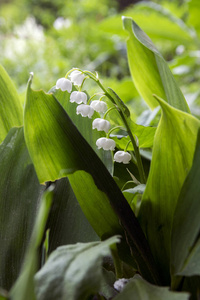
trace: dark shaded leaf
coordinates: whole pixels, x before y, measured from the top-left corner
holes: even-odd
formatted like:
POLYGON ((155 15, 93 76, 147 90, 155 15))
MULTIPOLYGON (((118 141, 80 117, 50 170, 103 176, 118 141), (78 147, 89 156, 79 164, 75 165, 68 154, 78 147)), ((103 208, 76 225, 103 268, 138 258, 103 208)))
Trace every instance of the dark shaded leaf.
POLYGON ((53 193, 52 192, 54 188, 52 184, 44 193, 42 197, 41 202, 34 227, 31 239, 26 255, 20 275, 17 280, 15 284, 12 288, 10 294, 12 300, 36 300, 35 293, 34 276, 37 271, 39 267, 39 258, 38 256, 39 252, 39 248, 41 244, 45 229, 46 223, 51 206, 53 193))
POLYGON ((29 242, 38 207, 41 192, 45 189, 40 185, 28 153, 24 139, 23 128, 14 128, 9 131, 7 136, 0 146, 0 226, 1 230, 0 235, 0 285, 8 291, 16 279, 19 273, 26 248, 29 242))
POLYGON ((94 241, 99 239, 93 228, 91 226, 83 213, 70 185, 68 178, 63 178, 55 182, 55 186, 52 207, 49 216, 46 228, 50 229, 49 238, 49 251, 50 253, 58 247, 63 245, 72 244, 79 242, 87 242, 94 241))

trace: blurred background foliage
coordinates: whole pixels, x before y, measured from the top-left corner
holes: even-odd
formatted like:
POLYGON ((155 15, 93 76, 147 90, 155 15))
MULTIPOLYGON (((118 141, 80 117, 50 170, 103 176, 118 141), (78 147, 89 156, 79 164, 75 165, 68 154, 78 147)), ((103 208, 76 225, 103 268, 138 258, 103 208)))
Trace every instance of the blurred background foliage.
POLYGON ((113 0, 55 0, 0 0, 0 61, 14 81, 19 91, 23 102, 29 73, 34 71, 34 88, 48 91, 55 83, 57 79, 64 76, 69 69, 76 67, 93 71, 98 71, 106 86, 112 87, 129 106, 134 119, 139 123, 147 125, 152 122, 151 113, 135 89, 130 76, 126 53, 126 33, 122 27, 121 15, 132 17, 135 21, 149 36, 167 61, 181 88, 189 104, 193 114, 200 118, 200 93, 199 89, 200 79, 200 39, 200 0, 194 0, 147 1, 113 0))

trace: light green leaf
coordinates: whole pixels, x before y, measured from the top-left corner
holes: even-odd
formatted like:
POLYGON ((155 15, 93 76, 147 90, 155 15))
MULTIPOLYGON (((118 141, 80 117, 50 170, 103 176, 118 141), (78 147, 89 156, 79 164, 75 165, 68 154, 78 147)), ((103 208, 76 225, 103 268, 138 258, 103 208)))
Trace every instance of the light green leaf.
POLYGON ((172 239, 171 262, 171 266, 172 274, 177 275, 183 275, 187 276, 200 275, 200 239, 197 240, 200 229, 200 203, 199 199, 200 189, 199 181, 200 175, 200 132, 199 132, 196 146, 196 150, 194 156, 193 164, 191 169, 185 181, 180 194, 177 204, 174 216, 174 220, 172 230, 172 239))
MULTIPOLYGON (((130 128, 134 136, 136 136, 138 139, 140 149, 141 148, 149 148, 153 146, 154 134, 155 136, 156 128, 154 127, 147 127, 140 125, 137 124, 132 121, 129 121, 130 128)), ((119 136, 112 136, 112 137, 115 141, 118 148, 122 149, 126 149, 125 148, 127 144, 130 139, 127 135, 127 137, 119 136)), ((129 152, 130 151, 134 151, 133 145, 130 143, 128 147, 129 152)))
MULTIPOLYGON (((128 233, 132 242, 132 250, 138 260, 138 265, 143 276, 151 281, 158 282, 156 271, 153 260, 143 233, 136 218, 123 195, 105 166, 90 146, 77 129, 63 108, 52 94, 46 94, 42 91, 32 91, 29 83, 27 94, 27 98, 24 117, 25 135, 27 146, 40 182, 53 181, 68 175, 75 195, 80 204, 83 211, 98 235, 105 238, 115 234, 120 234, 125 238, 119 219, 128 233)), ((129 249, 125 239, 123 239, 125 248, 129 249)), ((89 132, 92 129, 88 128, 89 132)))
POLYGON ((160 270, 160 274, 163 278, 163 284, 169 284, 170 249, 171 247, 171 231, 174 212, 183 183, 191 167, 195 148, 197 133, 200 126, 199 120, 188 114, 178 110, 169 105, 165 102, 157 98, 162 110, 162 116, 157 130, 155 136, 152 160, 150 171, 139 214, 140 221, 145 232, 155 259, 160 270))
POLYGON ((0 229, 0 282, 0 286, 8 290, 9 290, 18 276, 27 246, 30 242, 30 238, 38 209, 38 205, 40 201, 40 193, 45 189, 39 183, 24 140, 23 128, 12 128, 0 146, 0 229))
POLYGON ((42 197, 40 206, 34 227, 33 233, 31 239, 26 255, 21 273, 11 290, 10 295, 13 300, 36 300, 35 293, 34 276, 37 271, 39 267, 39 260, 38 256, 40 244, 41 244, 45 229, 46 223, 51 206, 52 202, 53 191, 54 187, 51 185, 45 192, 42 197))
POLYGON ((3 67, 0 64, 0 108, 1 106, 0 115, 0 144, 6 136, 9 130, 13 127, 19 126, 23 125, 23 109, 21 103, 14 85, 10 78, 3 67))
POLYGON ((129 32, 129 37, 127 41, 127 47, 129 66, 134 83, 136 87, 144 99, 147 103, 152 109, 158 106, 157 102, 153 96, 155 94, 162 98, 171 105, 178 109, 179 109, 189 113, 189 109, 187 103, 172 74, 166 62, 162 56, 158 51, 150 39, 141 29, 131 18, 123 17, 123 23, 125 30, 129 32))
POLYGON ((127 284, 119 295, 114 298, 114 299, 119 300, 159 300, 189 300, 190 296, 188 293, 180 292, 176 292, 170 291, 168 287, 160 287, 153 285, 149 283, 143 279, 138 275, 135 275, 133 279, 127 284))
POLYGON ((41 270, 36 274, 35 279, 36 292, 37 300, 55 300, 53 299, 60 300, 64 299, 73 300, 86 300, 92 295, 98 292, 101 286, 101 282, 103 281, 102 265, 104 256, 111 256, 110 247, 119 242, 119 238, 115 236, 103 242, 94 242, 83 244, 79 243, 74 245, 64 246, 60 247, 51 254, 47 262, 41 270))

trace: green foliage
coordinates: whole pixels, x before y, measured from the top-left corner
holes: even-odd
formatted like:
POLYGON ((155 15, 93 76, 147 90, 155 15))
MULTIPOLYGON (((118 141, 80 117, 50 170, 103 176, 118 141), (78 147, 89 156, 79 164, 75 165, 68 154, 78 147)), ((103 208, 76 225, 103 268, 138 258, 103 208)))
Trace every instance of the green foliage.
POLYGON ((0 118, 0 125, 1 129, 0 134, 0 143, 3 141, 7 134, 10 129, 15 126, 19 126, 23 125, 23 111, 22 106, 19 100, 18 94, 13 84, 8 75, 2 66, 0 66, 0 104, 2 108, 0 118))
POLYGON ((41 270, 37 273, 35 277, 36 295, 38 300, 49 299, 62 299, 66 298, 70 300, 87 299, 98 292, 103 282, 103 271, 101 267, 103 263, 103 257, 111 255, 110 247, 114 244, 119 242, 119 237, 113 237, 103 242, 93 242, 85 244, 80 243, 75 245, 65 246, 60 247, 50 255, 49 260, 41 270))
MULTIPOLYGON (((114 9, 108 9, 108 0, 98 2, 99 8, 98 15, 94 14, 97 1, 60 2, 19 0, 17 12, 11 12, 18 25, 14 26, 5 13, 5 22, 0 24, 5 39, 0 46, 3 54, 1 58, 9 72, 14 71, 13 77, 21 90, 29 66, 36 73, 35 77, 31 74, 28 84, 24 106, 10 78, 4 69, 0 66, 0 103, 2 108, 0 112, 0 271, 0 299, 30 299, 34 300, 51 299, 92 300, 127 299, 199 299, 200 268, 199 205, 200 135, 198 77, 197 67, 198 61, 199 27, 195 17, 199 7, 198 2, 192 0, 187 4, 183 1, 179 8, 176 1, 167 3, 145 2, 139 3, 114 16, 114 9), (19 12, 22 5, 36 17, 27 18, 22 14, 24 24, 20 24, 19 12), (87 100, 82 106, 73 96, 80 91, 85 93, 87 100), (103 111, 93 111, 91 103, 95 100, 108 108, 103 111), (58 85, 57 79, 63 76, 67 68, 67 73, 63 81, 68 86, 64 92, 58 85), (125 41, 127 37, 127 50, 129 66, 133 82, 129 76, 124 53, 125 41), (98 117, 103 124, 109 124, 110 129, 94 128, 98 117), (48 91, 32 89, 33 84, 48 91), (75 83, 78 78, 84 78, 81 84, 75 83), (175 58, 168 64, 164 58, 175 58), (68 70, 75 64, 81 67, 68 70), (15 36, 6 35, 13 30, 15 36), (93 115, 86 117, 88 109, 93 115), (125 16, 123 20, 124 30, 122 26, 121 15, 125 16), (83 64, 90 71, 82 70, 83 64), (52 46, 49 53, 47 43, 52 46)), ((5 3, 2 8, 5 12, 13 6, 5 3)), ((109 1, 115 9, 117 5, 109 1)))

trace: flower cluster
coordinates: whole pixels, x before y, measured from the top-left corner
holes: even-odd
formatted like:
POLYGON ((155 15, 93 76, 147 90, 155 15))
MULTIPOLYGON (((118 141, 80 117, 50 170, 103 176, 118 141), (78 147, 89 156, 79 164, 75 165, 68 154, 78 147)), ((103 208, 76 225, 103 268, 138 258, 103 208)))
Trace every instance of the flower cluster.
MULTIPOLYGON (((108 150, 115 151, 116 144, 114 140, 109 138, 109 131, 111 127, 110 122, 105 119, 107 108, 107 103, 101 100, 103 96, 98 100, 90 101, 94 96, 88 100, 87 94, 81 91, 81 88, 86 77, 81 71, 75 70, 69 74, 70 80, 66 78, 61 78, 57 80, 56 85, 56 89, 61 89, 61 91, 66 91, 71 94, 70 97, 70 102, 78 104, 76 110, 76 114, 85 117, 92 118, 95 111, 99 113, 105 113, 104 118, 97 118, 93 120, 92 127, 93 129, 97 129, 99 131, 103 131, 107 133, 107 137, 99 138, 96 142, 98 149, 108 150), (72 84, 73 84, 79 87, 79 91, 72 91, 72 84), (86 103, 90 102, 90 104, 86 103)), ((117 151, 114 156, 114 161, 127 164, 131 161, 131 156, 128 152, 124 151, 117 151)))

